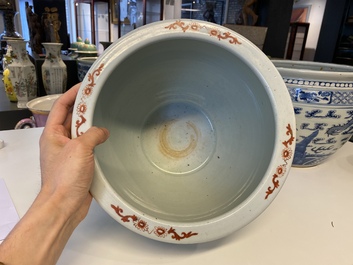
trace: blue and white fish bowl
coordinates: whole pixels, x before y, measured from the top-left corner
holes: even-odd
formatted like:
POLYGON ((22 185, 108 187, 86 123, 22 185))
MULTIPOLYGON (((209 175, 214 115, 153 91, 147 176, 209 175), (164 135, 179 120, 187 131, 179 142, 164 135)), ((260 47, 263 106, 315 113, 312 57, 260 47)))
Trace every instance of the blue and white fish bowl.
POLYGON ((305 167, 315 166, 324 162, 349 140, 353 134, 353 67, 344 65, 331 64, 325 63, 300 61, 278 60, 272 61, 282 76, 290 94, 295 112, 297 136, 296 141, 296 149, 292 166, 305 167))
POLYGON ((77 63, 78 79, 81 83, 82 82, 85 76, 92 65, 97 59, 97 57, 80 57, 82 58, 77 58, 77 63))

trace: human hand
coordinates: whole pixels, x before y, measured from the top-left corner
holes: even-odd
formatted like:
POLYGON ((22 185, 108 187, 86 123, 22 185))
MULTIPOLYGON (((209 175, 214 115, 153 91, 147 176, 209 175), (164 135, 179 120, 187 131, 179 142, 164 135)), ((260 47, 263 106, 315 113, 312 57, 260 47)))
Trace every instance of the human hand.
POLYGON ((93 151, 96 146, 104 142, 108 138, 109 134, 108 130, 103 128, 92 127, 85 133, 81 136, 75 139, 71 139, 71 127, 72 111, 74 103, 80 84, 77 84, 69 90, 55 102, 49 116, 44 130, 40 140, 40 160, 42 180, 42 191, 48 196, 54 196, 58 201, 58 207, 62 208, 67 216, 73 216, 79 222, 85 217, 88 211, 92 198, 89 191, 93 176, 94 170, 94 158, 93 151))
POLYGON ((0 263, 28 265, 36 264, 41 265, 55 265, 61 253, 75 228, 87 214, 92 198, 89 192, 94 170, 94 158, 93 151, 96 146, 107 140, 109 133, 106 129, 93 127, 81 136, 75 139, 71 139, 71 123, 73 106, 80 84, 73 87, 56 101, 51 111, 45 128, 40 139, 40 160, 42 179, 42 186, 41 190, 31 206, 0 246, 0 263))

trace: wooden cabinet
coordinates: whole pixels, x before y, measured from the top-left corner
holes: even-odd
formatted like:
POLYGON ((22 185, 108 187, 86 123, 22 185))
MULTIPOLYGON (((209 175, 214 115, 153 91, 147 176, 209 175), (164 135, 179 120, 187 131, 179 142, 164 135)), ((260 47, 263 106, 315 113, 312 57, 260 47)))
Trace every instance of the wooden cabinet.
POLYGON ((339 36, 337 43, 333 61, 335 63, 353 65, 353 0, 349 0, 351 1, 347 1, 345 11, 346 11, 343 17, 339 36))

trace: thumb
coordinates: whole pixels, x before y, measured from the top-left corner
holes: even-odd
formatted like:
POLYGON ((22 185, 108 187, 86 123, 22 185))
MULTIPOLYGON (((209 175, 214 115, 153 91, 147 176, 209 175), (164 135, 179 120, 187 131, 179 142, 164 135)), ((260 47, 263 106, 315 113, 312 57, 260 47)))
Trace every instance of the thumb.
POLYGON ((97 127, 93 126, 94 127, 89 128, 84 134, 77 138, 80 141, 84 144, 88 146, 93 149, 98 145, 104 143, 109 137, 109 131, 105 128, 101 127, 97 127))

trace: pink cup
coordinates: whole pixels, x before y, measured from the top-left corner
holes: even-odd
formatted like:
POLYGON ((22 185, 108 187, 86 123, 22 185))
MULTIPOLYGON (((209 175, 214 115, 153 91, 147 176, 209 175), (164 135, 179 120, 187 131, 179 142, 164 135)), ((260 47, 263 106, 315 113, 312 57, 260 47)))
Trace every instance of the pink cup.
POLYGON ((26 104, 27 108, 32 112, 33 116, 30 118, 23 119, 16 124, 15 129, 22 129, 38 127, 44 127, 46 123, 49 113, 56 99, 62 95, 60 94, 56 94, 54 95, 49 95, 41 97, 36 98, 30 101, 26 104))

